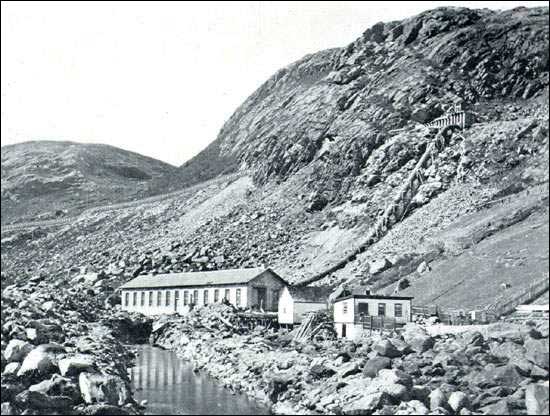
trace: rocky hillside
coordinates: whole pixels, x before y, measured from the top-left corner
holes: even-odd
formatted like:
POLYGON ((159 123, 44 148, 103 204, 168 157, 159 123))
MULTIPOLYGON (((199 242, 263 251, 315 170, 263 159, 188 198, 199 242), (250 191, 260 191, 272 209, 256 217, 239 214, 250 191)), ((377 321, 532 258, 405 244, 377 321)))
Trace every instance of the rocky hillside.
POLYGON ((154 159, 106 145, 62 142, 38 141, 6 146, 1 147, 1 195, 2 207, 1 216, 3 224, 14 221, 47 219, 74 214, 89 206, 109 204, 159 193, 165 190, 176 169, 172 166, 154 159))
POLYGON ((417 298, 416 303, 468 308, 489 306, 498 296, 504 303, 547 275, 548 261, 548 8, 522 9, 500 12, 448 8, 429 11, 405 21, 374 25, 348 47, 314 54, 278 72, 252 95, 225 124, 214 144, 179 170, 181 175, 195 178, 203 165, 202 179, 241 168, 242 177, 226 177, 158 201, 82 215, 64 227, 2 233, 2 272, 4 281, 20 281, 42 273, 52 280, 66 280, 82 265, 105 274, 111 286, 145 273, 220 269, 269 265, 293 282, 313 276, 338 263, 356 249, 405 181, 435 135, 421 124, 441 114, 449 104, 459 102, 476 117, 473 124, 452 137, 446 147, 432 156, 430 166, 422 171, 424 181, 412 203, 385 237, 339 269, 315 283, 335 285, 345 281, 373 285, 379 290, 408 290, 417 298), (501 284, 514 289, 502 293, 501 284))
MULTIPOLYGON (((350 183, 370 164, 375 150, 387 144, 392 130, 426 122, 442 114, 450 103, 460 102, 483 118, 489 102, 505 100, 525 100, 539 95, 548 83, 548 8, 520 8, 503 12, 457 8, 442 8, 429 11, 402 21, 375 24, 354 42, 343 48, 327 50, 307 56, 276 73, 246 100, 223 126, 216 141, 197 158, 181 167, 183 176, 200 166, 217 164, 225 169, 231 166, 255 167, 255 179, 264 184, 269 178, 287 178, 307 165, 314 164, 311 187, 323 192, 330 201, 350 198, 346 191, 350 183)), ((414 147, 400 152, 400 157, 386 168, 394 170, 405 164, 415 152, 414 147)))

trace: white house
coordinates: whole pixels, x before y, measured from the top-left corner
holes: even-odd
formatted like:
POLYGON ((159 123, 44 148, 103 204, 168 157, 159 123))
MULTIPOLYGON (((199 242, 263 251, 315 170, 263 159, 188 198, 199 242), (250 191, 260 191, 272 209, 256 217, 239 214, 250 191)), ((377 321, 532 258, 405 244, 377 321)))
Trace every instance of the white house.
POLYGON ((298 287, 288 286, 283 289, 279 300, 278 315, 278 320, 279 324, 291 325, 300 323, 306 313, 321 310, 327 310, 328 306, 328 297, 333 289, 326 287, 298 287))
POLYGON ((235 306, 241 308, 259 307, 267 311, 277 311, 280 293, 288 285, 282 278, 271 269, 257 268, 213 271, 139 276, 120 287, 122 300, 122 309, 129 311, 138 312, 148 315, 155 315, 179 313, 184 313, 188 311, 191 305, 203 305, 222 302, 224 299, 235 306))
POLYGON ((335 299, 334 307, 334 319, 335 329, 339 338, 353 338, 362 334, 364 330, 384 328, 390 328, 403 325, 411 321, 412 301, 412 297, 374 295, 367 292, 367 294, 352 294, 335 299))

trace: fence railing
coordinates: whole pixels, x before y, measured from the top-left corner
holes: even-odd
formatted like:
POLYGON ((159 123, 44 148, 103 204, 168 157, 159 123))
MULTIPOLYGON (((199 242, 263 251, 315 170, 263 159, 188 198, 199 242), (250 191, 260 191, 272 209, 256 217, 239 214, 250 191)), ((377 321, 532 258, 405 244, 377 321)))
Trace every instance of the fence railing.
MULTIPOLYGON (((549 277, 548 273, 544 278, 529 285, 527 289, 518 295, 509 300, 502 303, 497 300, 497 301, 487 308, 487 311, 493 313, 499 317, 504 316, 513 312, 514 312, 516 307, 521 304, 530 302, 543 294, 550 289, 549 277)), ((504 298, 504 295, 500 296, 504 298)))
POLYGON ((383 316, 379 316, 359 315, 354 321, 355 325, 356 324, 362 325, 363 329, 370 330, 394 330, 402 325, 396 319, 388 317, 383 316))

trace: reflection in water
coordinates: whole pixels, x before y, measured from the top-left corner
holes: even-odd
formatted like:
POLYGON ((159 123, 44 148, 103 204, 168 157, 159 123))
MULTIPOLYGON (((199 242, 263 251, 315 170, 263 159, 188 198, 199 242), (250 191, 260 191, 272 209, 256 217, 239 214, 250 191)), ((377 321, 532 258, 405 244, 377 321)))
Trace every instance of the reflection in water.
POLYGON ((172 352, 149 346, 139 346, 138 356, 136 360, 136 366, 131 369, 132 383, 136 401, 148 400, 146 414, 190 414, 269 414, 266 408, 258 405, 243 395, 234 395, 211 378, 205 375, 193 373, 191 364, 180 359, 172 352))

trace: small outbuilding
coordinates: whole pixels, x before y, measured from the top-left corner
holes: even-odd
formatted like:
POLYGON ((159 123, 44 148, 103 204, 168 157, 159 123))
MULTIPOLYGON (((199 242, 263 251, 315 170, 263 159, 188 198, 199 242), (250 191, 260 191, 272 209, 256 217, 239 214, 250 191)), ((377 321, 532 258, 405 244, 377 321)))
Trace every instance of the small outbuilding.
POLYGON ((278 318, 279 324, 290 325, 299 324, 307 313, 328 309, 328 297, 333 289, 329 287, 322 286, 316 287, 300 287, 288 286, 283 289, 279 300, 278 313, 278 318))
POLYGON ((334 305, 334 320, 335 330, 339 338, 353 338, 362 334, 364 330, 391 329, 405 324, 411 321, 412 317, 412 297, 396 296, 385 296, 372 294, 368 291, 363 294, 349 294, 336 299, 334 305))

